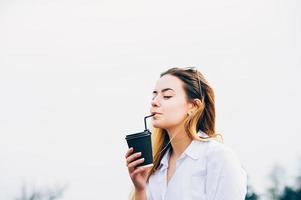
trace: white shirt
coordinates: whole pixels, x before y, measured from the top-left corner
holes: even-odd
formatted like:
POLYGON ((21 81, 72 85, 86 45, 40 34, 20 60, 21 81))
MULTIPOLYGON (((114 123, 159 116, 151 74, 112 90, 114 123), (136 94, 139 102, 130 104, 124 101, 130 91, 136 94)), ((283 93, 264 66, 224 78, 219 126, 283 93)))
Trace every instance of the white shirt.
POLYGON ((244 200, 247 192, 247 176, 245 171, 242 167, 235 153, 227 146, 217 141, 211 140, 213 141, 204 142, 193 140, 191 143, 177 160, 175 170, 167 186, 167 174, 168 162, 170 155, 170 149, 166 152, 162 159, 158 170, 150 176, 146 189, 147 200, 244 200))

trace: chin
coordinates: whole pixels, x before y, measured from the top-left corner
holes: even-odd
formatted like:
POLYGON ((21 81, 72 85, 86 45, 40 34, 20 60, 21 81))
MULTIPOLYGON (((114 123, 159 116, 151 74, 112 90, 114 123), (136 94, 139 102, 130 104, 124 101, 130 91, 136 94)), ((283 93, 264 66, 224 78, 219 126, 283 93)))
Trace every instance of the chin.
POLYGON ((167 129, 169 126, 165 125, 167 124, 154 123, 151 125, 155 128, 167 129))
POLYGON ((163 125, 159 123, 153 122, 152 125, 154 128, 162 128, 162 129, 166 127, 164 126, 163 125))
POLYGON ((155 128, 162 128, 160 125, 153 123, 152 127, 153 126, 155 128))

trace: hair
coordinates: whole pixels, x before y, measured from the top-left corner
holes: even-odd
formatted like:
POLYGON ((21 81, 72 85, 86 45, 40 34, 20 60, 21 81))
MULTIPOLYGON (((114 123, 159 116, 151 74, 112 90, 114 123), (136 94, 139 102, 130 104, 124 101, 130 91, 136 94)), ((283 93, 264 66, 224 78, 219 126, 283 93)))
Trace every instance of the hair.
MULTIPOLYGON (((170 75, 174 76, 178 78, 182 81, 184 90, 186 94, 187 101, 195 104, 197 108, 196 111, 186 117, 183 122, 185 130, 188 135, 192 140, 196 140, 204 142, 211 140, 216 140, 223 143, 223 139, 222 135, 216 133, 215 126, 215 107, 214 92, 210 85, 201 73, 197 69, 193 67, 187 68, 182 68, 174 67, 160 74, 160 78, 166 75, 170 75), (205 133, 209 136, 205 138, 199 136, 197 133, 201 131, 205 133), (197 103, 194 99, 199 99, 202 103, 197 103)), ((152 139, 153 161, 153 165, 148 174, 147 180, 148 182, 149 178, 159 167, 161 160, 166 152, 170 149, 172 150, 171 144, 169 143, 170 139, 165 129, 152 127, 152 139)), ((130 195, 130 200, 135 200, 134 193, 134 189, 130 195)))

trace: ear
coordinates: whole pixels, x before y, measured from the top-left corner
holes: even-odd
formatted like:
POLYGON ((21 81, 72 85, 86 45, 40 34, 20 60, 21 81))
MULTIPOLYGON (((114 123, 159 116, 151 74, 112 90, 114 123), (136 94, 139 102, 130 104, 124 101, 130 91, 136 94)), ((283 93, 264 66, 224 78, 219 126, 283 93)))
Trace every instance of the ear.
POLYGON ((200 99, 194 99, 193 102, 189 102, 189 105, 188 106, 189 110, 193 111, 197 109, 197 108, 201 106, 202 103, 200 99))

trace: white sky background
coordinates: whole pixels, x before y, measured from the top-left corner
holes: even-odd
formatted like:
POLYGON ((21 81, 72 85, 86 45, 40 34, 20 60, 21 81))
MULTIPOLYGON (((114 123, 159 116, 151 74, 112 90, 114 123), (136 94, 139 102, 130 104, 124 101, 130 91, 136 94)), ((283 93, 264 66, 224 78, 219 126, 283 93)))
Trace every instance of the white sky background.
POLYGON ((6 1, 0 0, 0 200, 12 199, 18 195, 23 182, 41 187, 69 183, 63 200, 127 199, 131 184, 125 165, 124 156, 127 146, 124 138, 126 134, 144 130, 143 117, 148 114, 152 90, 161 72, 173 66, 196 66, 207 78, 215 90, 216 96, 217 130, 224 135, 225 143, 236 151, 248 172, 251 184, 257 191, 262 193, 268 185, 268 174, 275 163, 283 165, 286 169, 288 182, 296 175, 299 164, 297 160, 301 153, 300 137, 301 67, 301 3, 296 0, 217 1, 96 1, 29 1, 6 1))

